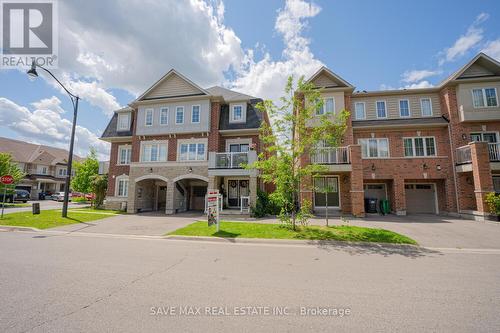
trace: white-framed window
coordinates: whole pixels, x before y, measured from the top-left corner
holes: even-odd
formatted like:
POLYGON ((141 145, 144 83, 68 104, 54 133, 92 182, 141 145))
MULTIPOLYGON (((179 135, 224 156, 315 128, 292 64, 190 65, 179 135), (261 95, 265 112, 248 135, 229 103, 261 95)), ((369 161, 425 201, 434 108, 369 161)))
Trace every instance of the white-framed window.
POLYGON ((231 106, 230 115, 230 122, 245 122, 246 120, 246 116, 244 108, 244 106, 240 104, 236 104, 238 105, 233 105, 231 106))
POLYGON ((355 105, 355 119, 358 120, 366 119, 365 106, 365 102, 356 102, 355 105))
POLYGON ((167 107, 164 107, 160 108, 160 125, 167 125, 168 123, 168 118, 169 108, 167 107))
POLYGON ((400 117, 410 117, 410 107, 409 100, 407 99, 401 99, 403 100, 399 100, 399 109, 400 117))
POLYGON ((152 126, 153 124, 153 109, 145 109, 145 126, 152 126))
POLYGON ((48 170, 47 166, 38 166, 38 174, 46 175, 48 170))
POLYGON ((200 123, 200 105, 193 105, 192 108, 191 119, 191 123, 200 123))
POLYGON ((436 156, 436 145, 434 137, 411 137, 407 138, 403 138, 404 150, 404 157, 409 157, 436 156))
POLYGON ((183 124, 184 122, 184 108, 183 106, 179 106, 177 107, 176 108, 176 124, 183 124))
POLYGON ((386 101, 384 100, 380 100, 382 101, 376 101, 376 112, 377 118, 387 118, 386 101))
POLYGON ((202 142, 198 141, 199 142, 183 142, 179 143, 179 161, 202 161, 206 160, 206 141, 202 142))
POLYGON ((475 89, 472 89, 473 106, 474 108, 493 107, 498 107, 498 101, 496 88, 479 88, 475 89))
POLYGON ((422 98, 421 100, 420 98, 421 110, 421 115, 424 116, 432 116, 432 103, 431 98, 422 98))
POLYGON ((131 146, 125 145, 123 146, 119 146, 118 151, 118 159, 117 164, 120 165, 126 165, 130 164, 131 158, 131 154, 132 150, 131 146))
POLYGON ((497 143, 498 141, 498 137, 499 137, 497 132, 475 132, 477 133, 472 133, 470 134, 471 138, 471 141, 475 142, 480 141, 491 143, 497 143))
POLYGON ((151 141, 147 142, 141 142, 141 162, 163 162, 167 161, 168 143, 164 141, 160 142, 154 142, 151 141))
POLYGON ((335 100, 333 97, 329 97, 324 99, 324 103, 325 113, 328 114, 333 114, 335 111, 335 100))
POLYGON ((385 158, 389 157, 389 143, 387 138, 368 138, 366 139, 359 139, 358 142, 361 146, 362 152, 362 158, 385 158))
POLYGON ((58 171, 58 175, 62 177, 67 175, 67 169, 63 168, 60 168, 58 171))
POLYGON ((128 197, 128 193, 129 181, 128 177, 122 177, 118 176, 116 182, 116 196, 121 197, 128 197))
POLYGON ((120 131, 130 130, 130 113, 119 113, 118 116, 117 126, 117 130, 120 131))

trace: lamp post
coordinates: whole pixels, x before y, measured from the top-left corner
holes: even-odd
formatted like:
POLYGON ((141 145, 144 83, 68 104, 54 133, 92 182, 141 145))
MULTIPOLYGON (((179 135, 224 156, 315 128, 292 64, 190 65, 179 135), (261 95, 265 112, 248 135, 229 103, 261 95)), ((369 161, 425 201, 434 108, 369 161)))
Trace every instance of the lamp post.
POLYGON ((69 154, 67 162, 67 171, 65 181, 65 187, 63 205, 62 213, 62 217, 67 217, 68 204, 69 198, 69 192, 72 169, 73 152, 75 132, 79 100, 80 98, 76 95, 72 94, 49 70, 37 64, 34 60, 32 63, 31 69, 26 72, 31 77, 35 78, 39 76, 36 69, 37 67, 48 73, 51 77, 55 79, 58 84, 64 89, 69 96, 73 105, 73 119, 72 126, 70 143, 69 154))

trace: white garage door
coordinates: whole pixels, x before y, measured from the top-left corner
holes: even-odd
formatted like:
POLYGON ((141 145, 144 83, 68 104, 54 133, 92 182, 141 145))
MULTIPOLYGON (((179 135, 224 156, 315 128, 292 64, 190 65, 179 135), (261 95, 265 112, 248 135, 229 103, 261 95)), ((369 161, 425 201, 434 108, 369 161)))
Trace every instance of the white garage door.
POLYGON ((364 197, 367 198, 375 198, 379 200, 386 199, 386 191, 385 184, 365 184, 364 187, 364 197))
POLYGON ((434 214, 437 213, 436 204, 437 204, 436 199, 435 187, 434 184, 405 184, 406 200, 406 207, 408 213, 430 213, 434 214))

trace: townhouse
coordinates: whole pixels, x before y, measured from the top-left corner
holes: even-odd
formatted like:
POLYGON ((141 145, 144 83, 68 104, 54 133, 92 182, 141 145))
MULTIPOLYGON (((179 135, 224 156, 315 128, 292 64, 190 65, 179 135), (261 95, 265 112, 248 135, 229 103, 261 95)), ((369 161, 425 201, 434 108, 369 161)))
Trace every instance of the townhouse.
POLYGON ((311 179, 302 187, 301 198, 311 200, 316 213, 322 214, 327 209, 360 216, 365 215, 365 199, 389 200, 392 212, 401 215, 416 213, 455 214, 481 219, 488 213, 484 198, 487 192, 500 192, 500 107, 498 97, 500 86, 500 63, 481 53, 437 86, 431 88, 376 91, 355 91, 355 87, 328 69, 323 67, 308 80, 321 90, 324 104, 317 114, 332 113, 332 117, 345 107, 351 113, 341 147, 329 147, 324 142, 302 158, 302 163, 317 163, 325 165, 327 171, 311 179), (326 183, 330 186, 327 195, 322 189, 326 183))
MULTIPOLYGON (((26 175, 20 183, 15 188, 29 191, 32 199, 38 199, 39 192, 57 192, 64 191, 67 172, 67 163, 68 153, 66 150, 43 145, 33 144, 22 141, 0 137, 0 152, 10 154, 13 160, 26 175)), ((74 155, 72 161, 83 161, 81 157, 74 155)))
POLYGON ((107 208, 124 209, 131 213, 147 211, 156 211, 172 214, 192 210, 203 210, 205 206, 205 197, 208 189, 218 189, 223 196, 224 209, 249 212, 249 207, 255 205, 258 188, 265 188, 258 176, 257 170, 244 168, 256 160, 261 147, 258 133, 261 123, 269 121, 266 114, 257 110, 256 106, 260 99, 216 86, 204 89, 173 69, 165 75, 125 108, 116 110, 101 138, 111 144, 106 204, 107 208))

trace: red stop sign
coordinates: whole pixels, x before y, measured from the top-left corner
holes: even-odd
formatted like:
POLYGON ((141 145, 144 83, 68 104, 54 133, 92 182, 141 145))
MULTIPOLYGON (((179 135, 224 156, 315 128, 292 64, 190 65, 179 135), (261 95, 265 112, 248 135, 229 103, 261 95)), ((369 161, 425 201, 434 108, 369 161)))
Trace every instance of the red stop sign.
POLYGON ((0 182, 3 184, 8 185, 13 183, 14 182, 14 178, 10 175, 5 175, 1 177, 0 178, 0 182))

